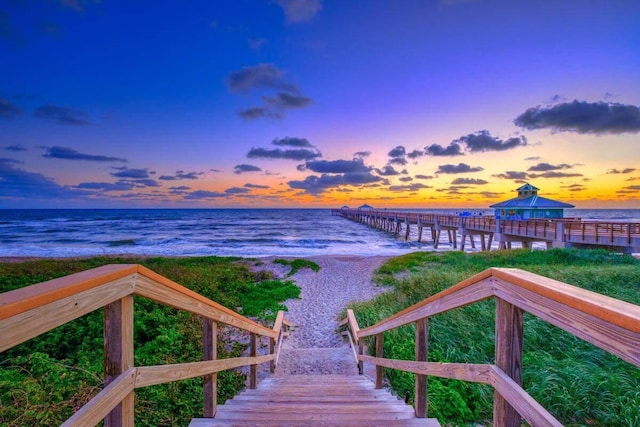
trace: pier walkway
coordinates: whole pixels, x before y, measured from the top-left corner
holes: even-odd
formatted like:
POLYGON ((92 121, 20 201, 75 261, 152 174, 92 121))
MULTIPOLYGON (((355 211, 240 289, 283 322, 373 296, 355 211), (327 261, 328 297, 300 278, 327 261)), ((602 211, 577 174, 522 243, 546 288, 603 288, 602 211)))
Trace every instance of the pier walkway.
POLYGON ((588 221, 575 218, 551 219, 531 219, 523 220, 503 219, 492 216, 465 216, 416 212, 342 208, 344 209, 332 209, 332 215, 340 216, 385 231, 404 236, 408 240, 413 226, 417 232, 417 240, 422 243, 424 231, 428 231, 434 247, 438 248, 444 230, 449 243, 454 249, 458 249, 458 235, 460 239, 460 249, 464 251, 467 237, 472 248, 476 248, 476 240, 478 238, 481 250, 490 250, 494 241, 498 243, 498 247, 502 249, 512 248, 512 242, 519 242, 523 248, 530 248, 533 241, 546 243, 547 248, 558 247, 598 247, 625 253, 640 253, 640 223, 607 222, 601 221, 588 221))

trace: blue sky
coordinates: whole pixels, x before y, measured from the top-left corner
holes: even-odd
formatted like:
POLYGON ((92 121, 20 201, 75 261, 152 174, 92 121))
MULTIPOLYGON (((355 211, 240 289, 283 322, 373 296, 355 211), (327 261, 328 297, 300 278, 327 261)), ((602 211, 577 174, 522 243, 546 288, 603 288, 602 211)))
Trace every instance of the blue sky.
POLYGON ((0 208, 125 207, 327 207, 367 203, 381 207, 482 207, 513 196, 513 190, 527 180, 541 189, 541 194, 586 207, 640 208, 640 53, 640 3, 634 0, 578 1, 405 0, 401 2, 374 0, 250 0, 222 1, 0 0, 0 208))

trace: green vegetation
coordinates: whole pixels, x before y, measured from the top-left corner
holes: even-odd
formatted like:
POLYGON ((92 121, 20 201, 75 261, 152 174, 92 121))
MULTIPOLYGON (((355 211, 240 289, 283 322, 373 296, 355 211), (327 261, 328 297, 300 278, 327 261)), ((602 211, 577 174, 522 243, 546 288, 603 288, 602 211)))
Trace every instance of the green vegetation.
MULTIPOLYGON (((48 426, 60 424, 98 392, 103 387, 103 338, 102 311, 98 310, 2 353, 0 360, 0 425, 8 427, 28 425, 48 426)), ((138 263, 233 310, 241 309, 243 315, 254 317, 270 326, 278 310, 286 309, 281 303, 286 299, 299 297, 300 289, 290 281, 274 280, 269 273, 251 271, 249 263, 237 258, 204 257, 179 259, 159 258, 138 259, 96 258, 80 260, 46 260, 0 265, 0 293, 107 264, 122 263, 138 263)), ((143 298, 135 298, 135 362, 136 366, 202 361, 202 323, 197 316, 164 306, 143 298)), ((195 378, 136 390, 136 426, 185 426, 191 418, 202 415, 202 378, 195 378)), ((219 331, 218 358, 236 357, 245 350, 248 337, 237 335, 224 339, 237 330, 220 326, 219 331)), ((218 394, 220 402, 224 402, 244 386, 244 375, 236 370, 218 373, 218 394)))
MULTIPOLYGON (((536 251, 517 250, 472 254, 457 252, 436 253, 419 252, 391 259, 377 270, 376 279, 379 284, 394 286, 393 290, 365 303, 355 304, 353 308, 361 327, 369 326, 406 307, 424 299, 490 267, 512 267, 529 271, 632 303, 640 305, 640 262, 633 257, 618 255, 603 251, 557 250, 536 251)), ((633 366, 527 313, 524 330, 523 385, 530 394, 566 426, 640 426, 640 370, 633 366)), ((429 360, 441 362, 494 363, 494 334, 495 302, 486 301, 431 318, 429 322, 429 360)), ((429 416, 438 418, 443 425, 466 425, 476 423, 489 423, 492 417, 492 389, 487 386, 429 377, 429 416)), ((407 326, 385 333, 384 347, 385 357, 414 360, 414 327, 407 326)), ((393 370, 384 371, 399 396, 409 393, 413 399, 414 375, 393 370)))
POLYGON ((287 276, 288 278, 294 274, 298 271, 303 268, 308 268, 316 272, 320 271, 320 266, 315 262, 304 259, 286 260, 288 259, 276 259, 272 262, 280 264, 291 266, 291 269, 287 276))

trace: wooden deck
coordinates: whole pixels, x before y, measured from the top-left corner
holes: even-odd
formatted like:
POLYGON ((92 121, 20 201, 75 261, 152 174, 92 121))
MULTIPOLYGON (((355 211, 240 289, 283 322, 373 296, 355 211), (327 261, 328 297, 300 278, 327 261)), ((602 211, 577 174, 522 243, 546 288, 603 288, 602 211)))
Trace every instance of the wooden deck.
POLYGON ((219 407, 214 418, 194 418, 188 427, 271 426, 407 426, 440 427, 436 419, 416 418, 412 407, 383 389, 376 389, 373 383, 363 376, 319 375, 290 375, 270 377, 262 381, 256 389, 243 392, 219 407))
POLYGON ((332 215, 340 216, 385 231, 404 236, 408 241, 413 227, 419 243, 423 241, 423 234, 429 232, 431 244, 438 248, 444 230, 448 242, 454 249, 458 249, 458 237, 460 249, 464 251, 467 240, 473 249, 478 242, 481 250, 490 250, 495 240, 500 248, 511 248, 513 242, 519 242, 523 248, 529 248, 533 242, 544 242, 547 248, 558 247, 598 247, 626 253, 640 253, 640 223, 633 223, 590 221, 570 218, 562 219, 538 219, 518 220, 502 219, 491 216, 464 217, 455 215, 379 210, 333 209, 332 215))

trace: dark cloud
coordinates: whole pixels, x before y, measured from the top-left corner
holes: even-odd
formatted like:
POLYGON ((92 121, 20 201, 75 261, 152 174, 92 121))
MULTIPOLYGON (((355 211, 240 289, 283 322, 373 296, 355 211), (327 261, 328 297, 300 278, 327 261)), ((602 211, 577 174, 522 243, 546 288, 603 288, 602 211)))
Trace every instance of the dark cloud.
POLYGON ((507 172, 500 174, 494 175, 492 176, 505 179, 516 180, 526 180, 528 176, 526 172, 512 171, 505 171, 507 172))
POLYGON ((640 191, 640 185, 633 185, 631 186, 627 186, 623 188, 626 190, 630 190, 635 192, 636 191, 640 191))
POLYGON ((405 159, 401 157, 395 157, 393 158, 389 158, 391 159, 387 162, 391 165, 394 165, 403 166, 407 165, 408 161, 405 159))
POLYGON ((523 160, 527 161, 538 161, 540 160, 540 156, 531 156, 533 157, 528 157, 523 160))
POLYGON ((397 146, 391 150, 388 154, 389 157, 396 158, 400 157, 404 158, 406 154, 406 150, 405 147, 401 146, 397 146))
POLYGON ((363 158, 363 159, 370 156, 371 154, 371 152, 369 151, 360 151, 355 153, 354 152, 354 157, 363 158))
POLYGON ((280 114, 272 111, 266 107, 250 107, 250 108, 238 110, 237 114, 241 117, 248 120, 260 118, 267 118, 280 119, 284 117, 280 114))
POLYGON ((186 194, 182 197, 186 200, 201 200, 212 199, 225 198, 230 196, 228 194, 215 191, 198 190, 186 194))
POLYGON ((563 186, 561 187, 569 190, 567 191, 573 192, 577 192, 586 190, 586 188, 584 185, 580 184, 574 184, 570 185, 563 186))
POLYGON ((316 148, 305 138, 289 137, 285 137, 280 139, 277 138, 272 141, 272 144, 278 146, 287 146, 297 148, 316 148))
POLYGON ((472 167, 464 163, 459 163, 458 165, 448 164, 440 165, 435 173, 454 174, 465 173, 478 172, 484 169, 481 167, 472 167))
POLYGON ((402 185, 393 185, 388 187, 388 190, 394 192, 398 192, 417 191, 421 189, 426 189, 431 188, 433 187, 420 183, 412 183, 414 184, 402 185))
POLYGON ((111 175, 115 177, 121 178, 140 179, 146 179, 150 177, 150 172, 147 168, 143 169, 130 169, 126 167, 122 167, 118 168, 114 167, 113 169, 117 170, 119 172, 112 172, 111 175))
POLYGON ((2 147, 2 149, 9 151, 16 152, 27 151, 29 150, 25 147, 21 145, 15 144, 17 145, 11 145, 2 147))
POLYGON ((89 124, 87 119, 88 115, 86 112, 79 110, 66 107, 59 107, 52 105, 46 105, 38 108, 34 111, 33 115, 38 118, 57 122, 66 125, 85 125, 89 124))
POLYGON ((186 194, 187 191, 191 189, 191 187, 187 186, 176 186, 172 187, 169 187, 169 194, 174 195, 182 195, 186 194))
POLYGON ((127 162, 127 160, 122 158, 100 155, 93 155, 81 153, 73 149, 65 147, 53 146, 55 147, 46 147, 46 151, 43 157, 69 160, 84 161, 107 162, 127 162))
POLYGON ((320 152, 316 150, 302 149, 289 149, 285 150, 281 149, 252 148, 247 155, 248 158, 282 159, 287 159, 300 161, 305 160, 312 160, 322 156, 320 152))
MULTIPOLYGON (((23 112, 20 108, 6 99, 0 98, 0 119, 12 119, 21 116, 23 112)), ((0 22, 0 28, 2 25, 1 20, 0 22)), ((1 34, 1 27, 0 32, 1 34)))
POLYGON ((407 157, 408 157, 413 160, 414 160, 421 157, 425 155, 425 152, 423 151, 418 150, 414 150, 408 153, 407 152, 407 157))
POLYGON ((195 180, 199 178, 202 174, 203 176, 204 172, 197 172, 195 171, 191 172, 177 171, 175 175, 174 176, 170 176, 164 175, 159 177, 160 180, 181 180, 186 179, 195 180))
POLYGON ((304 108, 312 104, 312 99, 298 94, 292 94, 284 92, 278 92, 275 96, 271 97, 263 97, 263 102, 267 105, 275 109, 276 112, 281 112, 286 109, 293 108, 304 108))
POLYGON ((252 165, 246 164, 239 164, 235 166, 234 167, 234 173, 237 174, 241 174, 247 172, 261 172, 262 170, 260 167, 252 165))
POLYGON ((224 191, 225 193, 231 195, 242 194, 246 194, 250 192, 251 191, 247 188, 237 187, 232 187, 225 190, 224 191))
POLYGON ((264 185, 260 185, 256 184, 246 183, 244 186, 244 187, 254 189, 268 189, 271 187, 264 185))
POLYGON ((322 8, 322 4, 321 0, 274 0, 275 3, 282 7, 288 23, 295 23, 306 22, 312 19, 322 8))
POLYGON ((582 177, 583 175, 579 173, 569 173, 553 171, 550 171, 539 174, 528 174, 528 178, 532 179, 541 178, 563 178, 578 177, 582 177))
POLYGON ((483 185, 488 184, 488 181, 482 179, 466 178, 457 178, 451 182, 451 184, 456 185, 483 185))
POLYGON ((502 193, 491 192, 487 191, 481 191, 483 192, 478 192, 479 195, 485 198, 490 199, 494 199, 500 197, 502 197, 502 193))
POLYGON ((407 176, 399 178, 399 181, 404 182, 410 182, 414 180, 414 178, 407 176))
POLYGON ((90 190, 98 190, 106 192, 115 191, 129 191, 134 188, 134 184, 130 182, 123 181, 119 181, 115 183, 99 182, 87 182, 81 183, 75 188, 90 190))
POLYGON ((271 89, 282 90, 295 93, 299 91, 296 86, 286 81, 283 76, 284 73, 273 64, 262 63, 255 66, 245 67, 241 71, 232 72, 227 79, 227 86, 231 92, 246 93, 255 89, 262 89, 266 88, 271 89))
POLYGON ((395 176, 400 174, 400 172, 399 172, 391 166, 387 165, 388 166, 385 166, 381 169, 377 169, 375 170, 379 175, 384 176, 395 176))
POLYGON ((178 178, 174 176, 172 176, 162 175, 158 177, 158 179, 167 181, 171 181, 178 180, 178 178))
POLYGON ((415 178, 418 179, 426 180, 430 179, 434 179, 434 176, 425 175, 421 174, 419 174, 415 175, 415 178))
POLYGON ((627 174, 635 172, 638 169, 632 168, 626 168, 621 170, 615 169, 610 169, 605 173, 608 174, 627 174))
POLYGON ((161 185, 155 181, 156 180, 149 178, 145 178, 147 179, 135 179, 132 181, 135 185, 135 186, 139 188, 142 187, 160 187, 161 185))
POLYGON ((528 168, 528 171, 533 171, 540 172, 560 170, 567 169, 571 169, 572 167, 571 165, 567 164, 562 164, 554 165, 547 163, 539 163, 536 165, 532 166, 528 168))
POLYGON ((303 190, 307 193, 314 194, 319 194, 328 190, 329 189, 338 187, 344 185, 360 185, 383 181, 383 179, 368 172, 356 172, 352 173, 347 173, 340 175, 335 175, 323 174, 319 176, 312 175, 307 177, 302 181, 298 180, 288 181, 290 188, 303 190))
POLYGON ((16 159, 8 158, 0 158, 0 163, 15 164, 22 164, 24 163, 16 159))
POLYGON ((351 160, 336 160, 332 161, 326 160, 316 160, 305 162, 305 168, 314 172, 321 173, 332 173, 337 174, 341 173, 368 172, 372 169, 365 165, 362 159, 355 159, 351 160))
POLYGON ((510 138, 505 141, 493 136, 486 130, 482 130, 473 134, 469 134, 458 139, 452 142, 452 144, 457 143, 455 144, 465 145, 468 151, 472 153, 478 152, 497 151, 503 151, 527 145, 527 139, 523 136, 510 138))
POLYGON ((426 154, 433 156, 455 156, 464 155, 459 144, 455 143, 451 143, 445 148, 440 145, 435 144, 425 147, 426 154))
POLYGON ((597 102, 591 103, 574 100, 570 103, 563 103, 548 107, 539 106, 528 109, 514 120, 515 125, 529 130, 540 129, 549 129, 556 132, 574 132, 582 134, 619 134, 628 132, 635 133, 640 132, 640 107, 633 105, 627 105, 616 103, 597 102))

